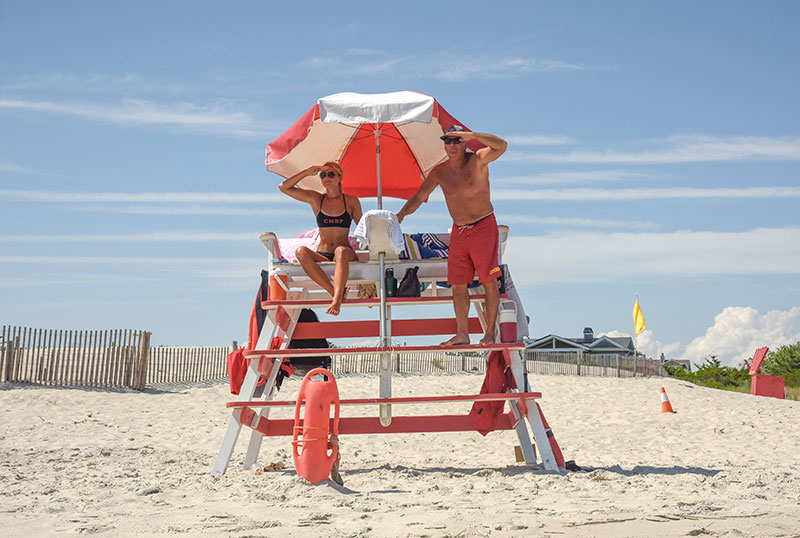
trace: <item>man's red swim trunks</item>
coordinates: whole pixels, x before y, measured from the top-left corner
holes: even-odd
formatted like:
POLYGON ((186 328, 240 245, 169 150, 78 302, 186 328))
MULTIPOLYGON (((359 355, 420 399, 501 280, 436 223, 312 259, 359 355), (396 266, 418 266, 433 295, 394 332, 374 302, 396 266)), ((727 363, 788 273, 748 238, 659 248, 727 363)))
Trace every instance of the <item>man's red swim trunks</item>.
POLYGON ((497 224, 493 213, 472 224, 463 226, 453 225, 450 240, 448 255, 448 284, 471 284, 477 271, 479 283, 483 283, 501 277, 501 272, 498 262, 498 246, 499 240, 497 224))

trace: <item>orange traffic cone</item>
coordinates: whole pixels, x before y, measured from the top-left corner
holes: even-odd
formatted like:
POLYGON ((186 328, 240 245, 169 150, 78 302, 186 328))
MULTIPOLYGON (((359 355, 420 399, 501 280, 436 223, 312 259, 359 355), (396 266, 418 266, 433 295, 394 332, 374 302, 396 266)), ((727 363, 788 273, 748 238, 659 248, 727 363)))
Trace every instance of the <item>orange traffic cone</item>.
POLYGON ((665 387, 661 387, 661 405, 662 413, 677 413, 673 409, 671 405, 668 397, 664 388, 665 387))

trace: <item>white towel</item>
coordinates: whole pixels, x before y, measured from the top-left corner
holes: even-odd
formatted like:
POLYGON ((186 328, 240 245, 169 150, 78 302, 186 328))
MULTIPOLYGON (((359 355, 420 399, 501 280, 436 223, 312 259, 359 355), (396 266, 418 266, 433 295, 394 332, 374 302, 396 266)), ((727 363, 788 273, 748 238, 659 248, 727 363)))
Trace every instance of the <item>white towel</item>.
POLYGON ((367 248, 369 241, 369 221, 368 217, 376 217, 388 220, 389 243, 398 254, 404 251, 404 244, 402 232, 400 225, 395 214, 387 210, 371 210, 363 214, 361 219, 357 225, 354 234, 355 239, 358 241, 362 249, 367 248))

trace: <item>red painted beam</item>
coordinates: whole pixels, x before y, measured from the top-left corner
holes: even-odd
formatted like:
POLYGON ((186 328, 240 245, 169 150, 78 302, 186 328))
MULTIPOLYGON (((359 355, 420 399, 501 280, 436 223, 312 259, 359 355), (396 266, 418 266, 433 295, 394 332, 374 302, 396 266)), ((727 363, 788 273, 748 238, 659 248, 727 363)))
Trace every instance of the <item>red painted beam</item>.
MULTIPOLYGON (((496 401, 526 399, 541 399, 543 395, 539 392, 532 392, 518 393, 511 392, 507 393, 490 393, 474 395, 454 395, 434 396, 379 398, 345 399, 340 401, 340 405, 372 405, 414 403, 443 403, 457 401, 496 401)), ((226 407, 268 407, 295 406, 297 401, 235 401, 226 403, 226 407)))
POLYGON ((475 352, 501 350, 518 351, 525 349, 525 343, 496 343, 484 345, 458 345, 443 347, 437 345, 429 346, 372 347, 321 348, 317 349, 294 349, 272 350, 246 350, 245 359, 254 359, 264 357, 285 357, 363 354, 391 352, 405 353, 439 351, 444 352, 475 352))
MULTIPOLYGON (((393 417, 391 424, 387 427, 382 426, 378 417, 344 417, 339 420, 339 435, 365 434, 442 432, 475 431, 469 422, 469 415, 437 415, 435 416, 401 416, 393 417)), ((266 436, 293 436, 294 419, 273 419, 261 418, 254 429, 266 436)), ((494 430, 509 430, 514 428, 516 423, 512 413, 504 413, 497 418, 494 430)), ((255 413, 247 408, 242 411, 241 424, 249 426, 255 413)))
MULTIPOLYGON (((348 338, 378 337, 380 333, 379 321, 375 320, 362 321, 305 322, 297 324, 291 339, 348 338)), ((452 318, 434 318, 432 319, 401 319, 391 320, 391 333, 393 337, 402 336, 443 335, 456 333, 456 320, 452 318)), ((477 318, 470 318, 468 328, 471 334, 483 333, 480 322, 477 318)))
MULTIPOLYGON (((273 309, 278 307, 297 308, 304 308, 327 307, 330 303, 330 299, 313 299, 309 300, 296 300, 262 301, 262 308, 267 309, 273 309)), ((435 304, 452 304, 452 295, 443 296, 407 297, 386 297, 387 304, 391 306, 398 305, 435 304)), ((376 298, 355 298, 353 299, 343 299, 343 306, 372 306, 380 304, 380 299, 376 298)), ((478 295, 470 295, 470 302, 481 302, 485 300, 485 295, 482 294, 478 295)), ((507 295, 501 294, 499 299, 506 299, 507 295)))

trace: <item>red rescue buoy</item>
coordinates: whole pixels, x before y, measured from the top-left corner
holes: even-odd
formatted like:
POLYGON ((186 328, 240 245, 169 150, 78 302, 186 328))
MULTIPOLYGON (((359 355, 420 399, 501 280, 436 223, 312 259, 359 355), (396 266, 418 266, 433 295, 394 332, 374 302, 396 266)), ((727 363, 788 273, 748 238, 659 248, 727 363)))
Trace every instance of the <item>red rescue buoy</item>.
POLYGON ((301 384, 296 403, 292 445, 294 462, 297 474, 312 483, 317 484, 327 479, 335 462, 339 458, 338 439, 338 427, 340 406, 338 390, 333 374, 325 368, 315 368, 306 374, 301 384), (335 404, 335 409, 331 430, 330 405, 335 404), (316 374, 323 374, 328 380, 316 380, 311 378, 316 374), (305 407, 302 422, 300 417, 301 407, 305 407))

